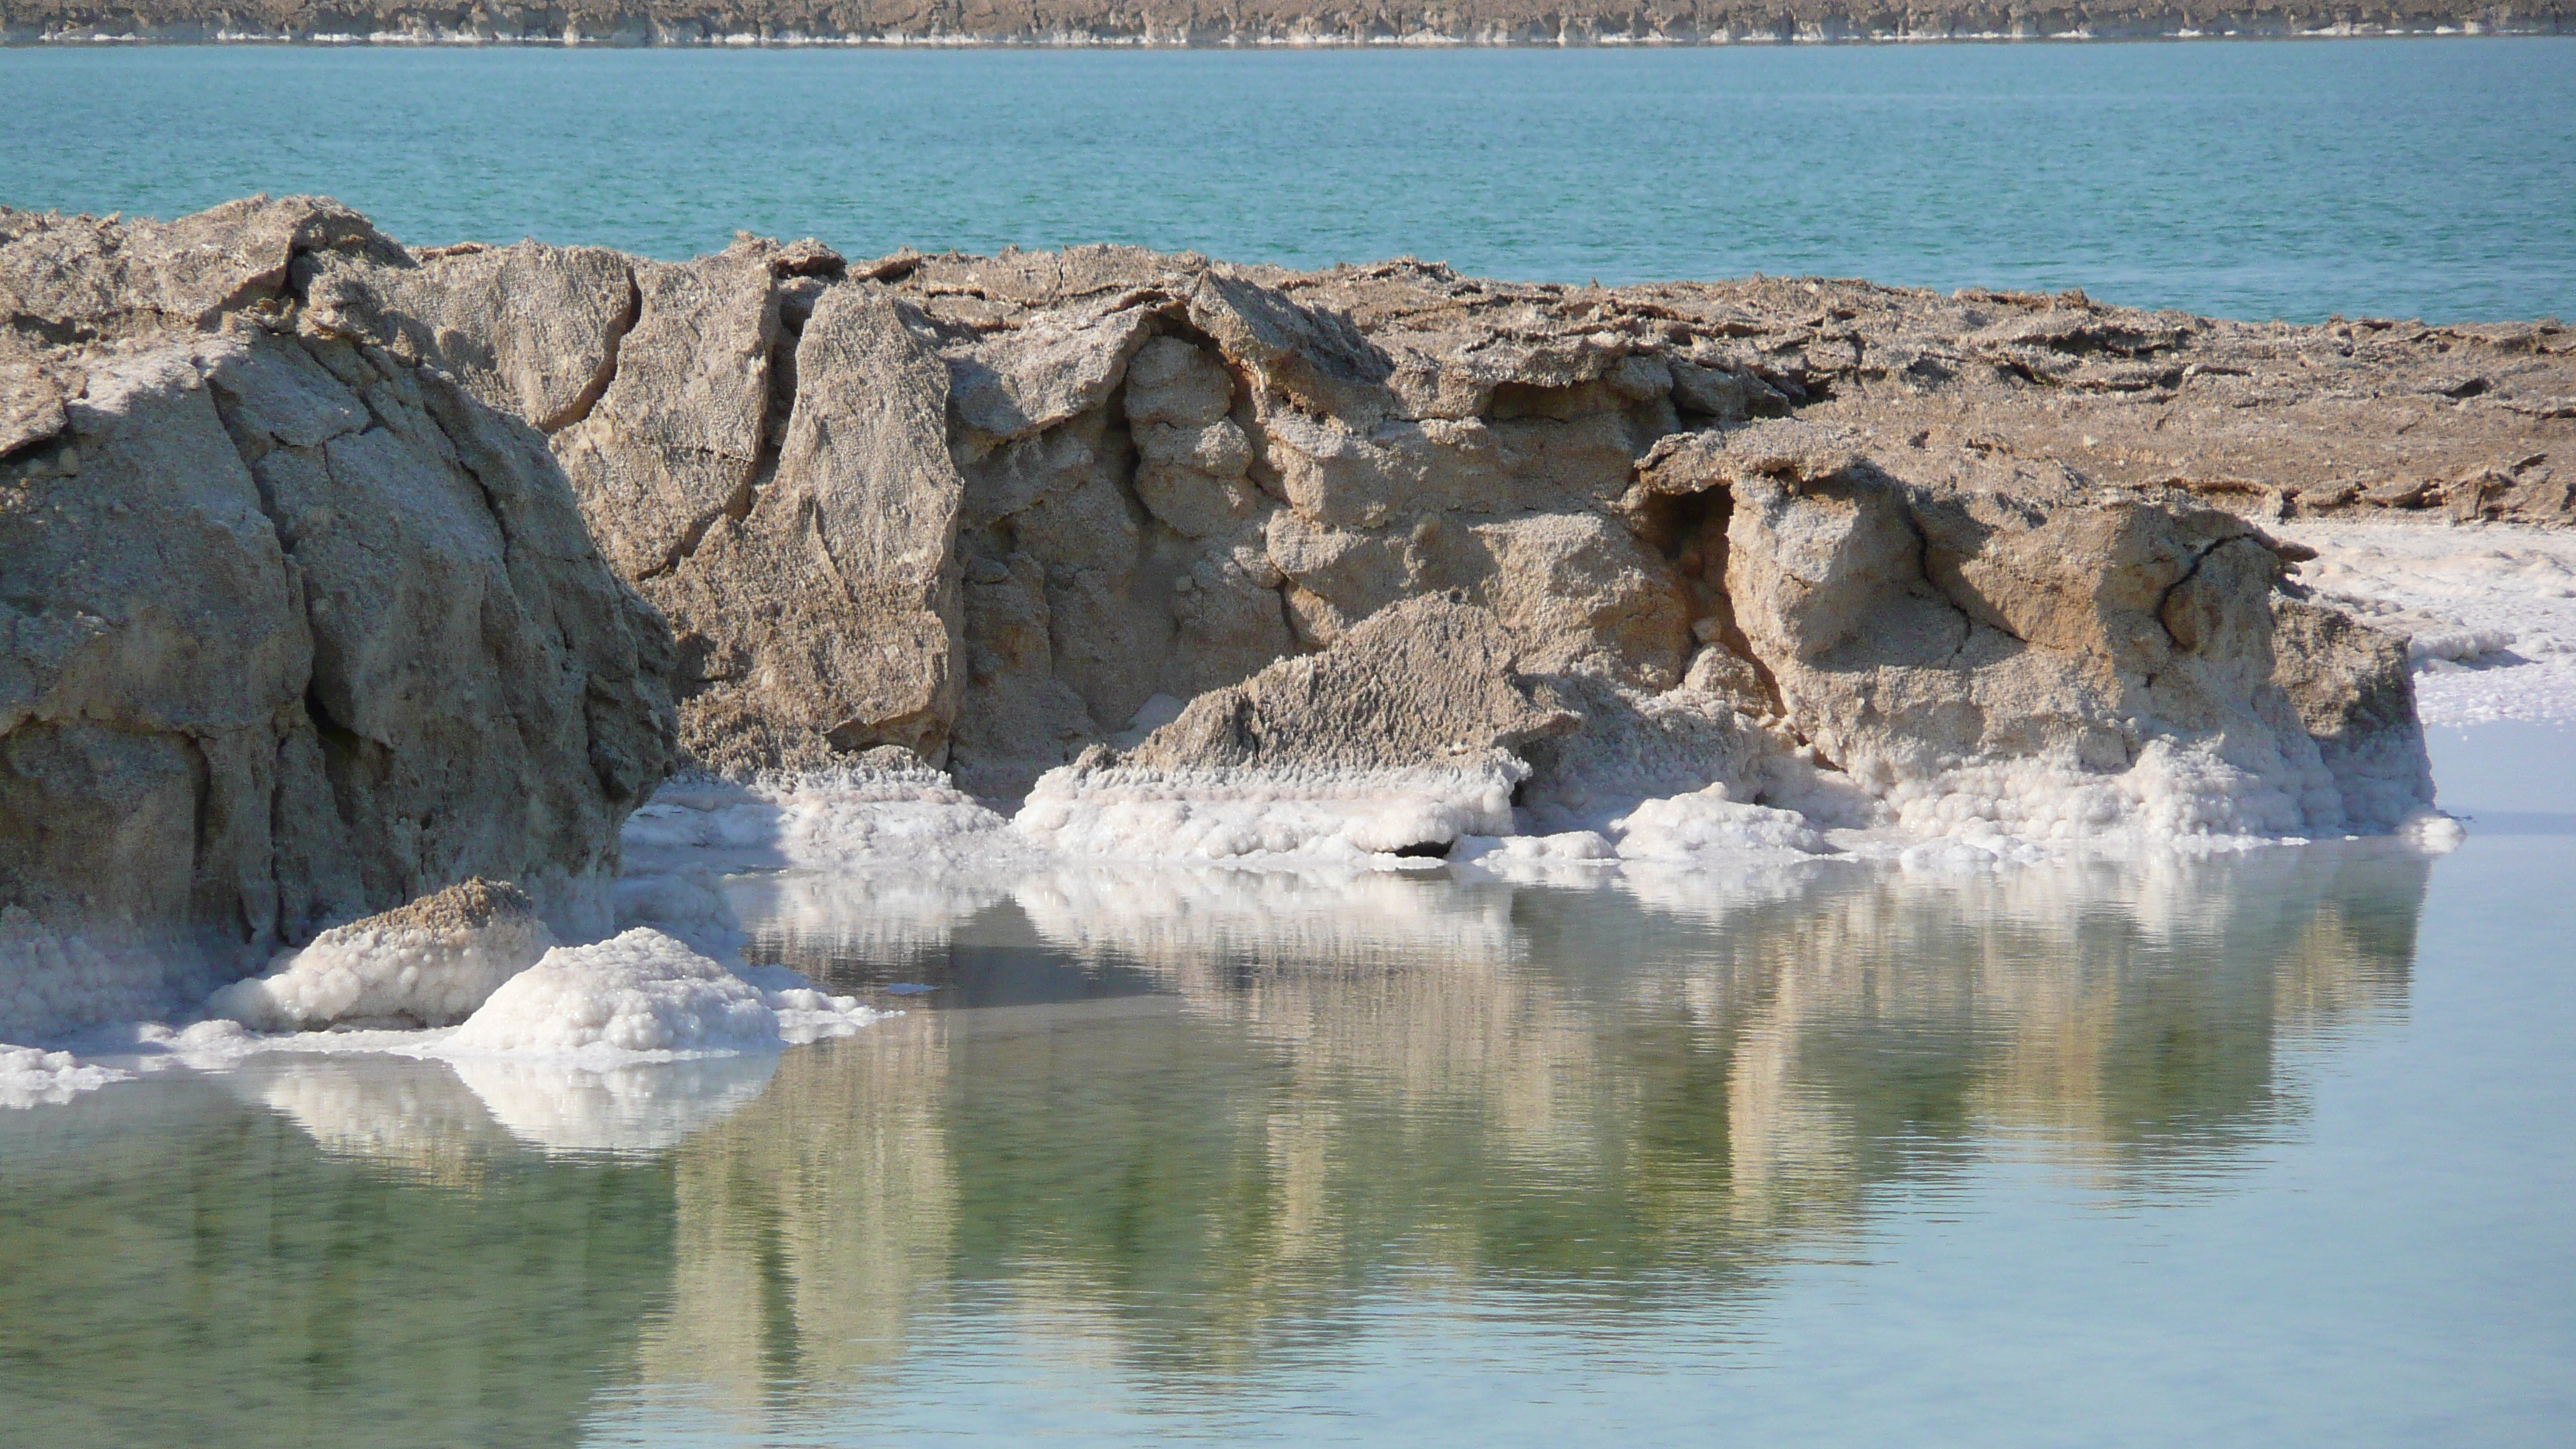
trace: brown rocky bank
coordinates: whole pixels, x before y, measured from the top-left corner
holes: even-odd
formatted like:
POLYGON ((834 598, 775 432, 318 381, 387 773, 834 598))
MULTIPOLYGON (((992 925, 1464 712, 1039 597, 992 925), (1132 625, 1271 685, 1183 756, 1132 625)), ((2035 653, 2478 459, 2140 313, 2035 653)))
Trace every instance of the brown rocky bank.
POLYGON ((2061 833, 2148 808, 2170 829, 2387 827, 2430 799, 2401 648, 2300 594, 2261 519, 2396 510, 2564 524, 2576 475, 2576 338, 2556 326, 2245 325, 2055 297, 1785 279, 1601 289, 1485 283, 1412 261, 1305 274, 1119 249, 848 261, 818 243, 751 240, 684 265, 535 243, 411 253, 327 201, 257 199, 167 224, 0 212, 0 905, 285 941, 475 874, 571 888, 614 867, 616 823, 668 770, 670 706, 684 756, 716 772, 845 767, 900 749, 990 797, 1016 797, 1053 769, 1058 800, 1155 780, 1329 790, 1332 777, 1491 760, 1535 811, 1726 784, 1739 798, 1833 804, 1937 831, 2008 796, 2011 829, 2061 833), (2147 799, 2093 788, 2146 767, 2199 783, 2147 799))
POLYGON ((1204 5, 1191 0, 1034 0, 1025 4, 864 0, 569 0, 551 5, 423 3, 403 0, 8 0, 0 6, 0 36, 12 43, 229 40, 650 45, 762 44, 1309 45, 1440 44, 1507 45, 1673 44, 2216 36, 2563 33, 2570 19, 2564 0, 2386 0, 2332 4, 2277 0, 2242 3, 1995 3, 1989 0, 1873 5, 1831 0, 1667 0, 1650 4, 1538 4, 1501 0, 1463 5, 1354 4, 1344 0, 1273 0, 1204 5))

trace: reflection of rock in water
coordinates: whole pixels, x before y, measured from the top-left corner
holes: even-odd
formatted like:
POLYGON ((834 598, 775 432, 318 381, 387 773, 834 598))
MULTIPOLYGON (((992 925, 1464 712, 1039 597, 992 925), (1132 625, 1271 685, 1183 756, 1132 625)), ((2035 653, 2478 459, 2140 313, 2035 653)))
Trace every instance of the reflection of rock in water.
POLYGON ((710 1384, 730 1392, 742 1413, 760 1405, 762 1385, 783 1380, 833 1380, 901 1356, 911 1307, 946 1273, 956 1213, 956 1183, 938 1113, 948 1067, 942 1020, 927 1014, 887 1018, 857 1037, 790 1053, 759 1103, 688 1142, 673 1158, 679 1246, 670 1306, 646 1330, 641 1359, 646 1384, 710 1384))
MULTIPOLYGON (((912 893, 892 947, 952 951, 1003 935, 1072 972, 1125 971, 1155 983, 1164 1000, 906 1018, 915 1047, 872 1034, 794 1067, 760 1103, 682 1150, 683 1288, 654 1362, 742 1386, 874 1361, 943 1285, 979 1284, 1050 1333, 1100 1336, 1137 1367, 1176 1382, 1336 1339, 1364 1295, 1507 1282, 1585 1298, 1750 1295, 1790 1248, 1858 1225, 1870 1187, 1997 1153, 2040 1156, 2127 1191, 2193 1187, 2281 1126, 2301 1090, 2275 1059, 2283 1044, 2327 1039, 2402 1006, 2428 864, 2404 850, 2368 845, 1929 877, 1838 864, 1747 879, 1675 874, 1604 894, 1378 877, 1329 882, 1217 871, 1036 871, 971 899, 945 924, 912 893)), ((866 883, 806 878, 762 939, 846 961, 871 950, 866 883)))
MULTIPOLYGON (((246 1104, 216 1083, 165 1078, 146 1090, 102 1094, 45 1114, 1 1114, 0 1195, 0 1442, 29 1445, 180 1444, 232 1449, 558 1446, 578 1441, 597 1386, 629 1372, 636 1324, 667 1291, 672 1244, 670 1172, 658 1166, 500 1157, 463 1192, 322 1150, 290 1116, 246 1104)), ((343 1104, 373 1089, 325 1079, 286 1094, 300 1120, 344 1123, 343 1104)), ((324 1127, 343 1146, 372 1129, 324 1127)), ((455 1104, 424 1100, 433 1116, 455 1104)))

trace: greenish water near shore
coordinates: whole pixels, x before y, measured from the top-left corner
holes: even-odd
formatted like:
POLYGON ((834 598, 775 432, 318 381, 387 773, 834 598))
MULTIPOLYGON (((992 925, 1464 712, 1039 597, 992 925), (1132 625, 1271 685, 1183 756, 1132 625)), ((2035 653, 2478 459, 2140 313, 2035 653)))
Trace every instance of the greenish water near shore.
POLYGON ((1817 273, 1912 285, 2083 288, 2105 300, 2247 318, 2385 315, 2451 320, 2576 315, 2576 38, 1358 54, 402 51, 226 47, 0 51, 0 205, 171 215, 260 190, 335 194, 411 244, 534 237, 676 258, 723 246, 737 227, 783 237, 813 234, 851 253, 1120 242, 1298 267, 1417 254, 1481 275, 1573 283, 1817 273))
POLYGON ((2565 1205, 2576 1179, 2576 1000, 2566 974, 2576 815, 2504 819, 2437 861, 2382 840, 2235 857, 1933 878, 1852 866, 1759 877, 1678 876, 1605 892, 1383 876, 1344 886, 1220 872, 1054 871, 1015 880, 740 878, 760 957, 786 959, 909 1008, 853 1037, 694 1081, 634 1072, 574 1085, 388 1058, 263 1058, 215 1077, 175 1071, 0 1119, 0 1421, 12 1445, 859 1445, 963 1435, 1076 1443, 1631 1444, 1723 1437, 1820 1443, 2547 1444, 2576 1405, 2565 1205))

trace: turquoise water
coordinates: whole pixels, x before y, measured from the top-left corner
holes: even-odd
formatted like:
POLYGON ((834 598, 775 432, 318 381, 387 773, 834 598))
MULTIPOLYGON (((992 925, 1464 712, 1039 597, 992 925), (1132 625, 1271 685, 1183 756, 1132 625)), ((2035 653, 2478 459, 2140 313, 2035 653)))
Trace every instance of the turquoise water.
POLYGON ((814 234, 852 253, 1113 241, 1300 266, 1418 254, 1482 275, 1569 282, 1818 273, 1933 286, 2081 287, 2104 299, 2250 318, 2391 315, 2446 320, 2576 316, 2576 39, 1353 54, 414 52, 234 48, 0 52, 0 203, 169 215, 258 190, 332 193, 413 244, 534 237, 678 257, 723 246, 737 227, 783 237, 814 234))
POLYGON ((2576 1180, 2575 785, 2562 731, 2518 727, 2439 741, 2464 809, 2512 805, 2438 860, 2372 841, 2231 858, 1929 877, 1843 866, 1766 877, 1675 876, 1602 892, 1387 876, 1344 887, 1225 872, 1047 870, 1012 879, 739 877, 731 889, 770 955, 859 987, 927 986, 856 1038, 688 1075, 646 1068, 585 1080, 382 1058, 268 1057, 216 1076, 174 1070, 0 1122, 0 1443, 53 1446, 856 1445, 939 1441, 1545 1446, 1668 1444, 2553 1445, 2576 1413, 2576 1180))

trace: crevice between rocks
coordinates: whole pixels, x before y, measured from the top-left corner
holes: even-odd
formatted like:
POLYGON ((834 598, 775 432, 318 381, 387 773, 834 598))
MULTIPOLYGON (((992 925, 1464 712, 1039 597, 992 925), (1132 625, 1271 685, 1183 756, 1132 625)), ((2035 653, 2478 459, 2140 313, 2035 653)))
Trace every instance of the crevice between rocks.
POLYGON ((624 340, 640 322, 643 303, 641 288, 632 266, 623 269, 627 285, 627 298, 624 310, 605 340, 602 362, 580 393, 561 411, 536 423, 537 430, 548 437, 587 420, 617 377, 624 340))

